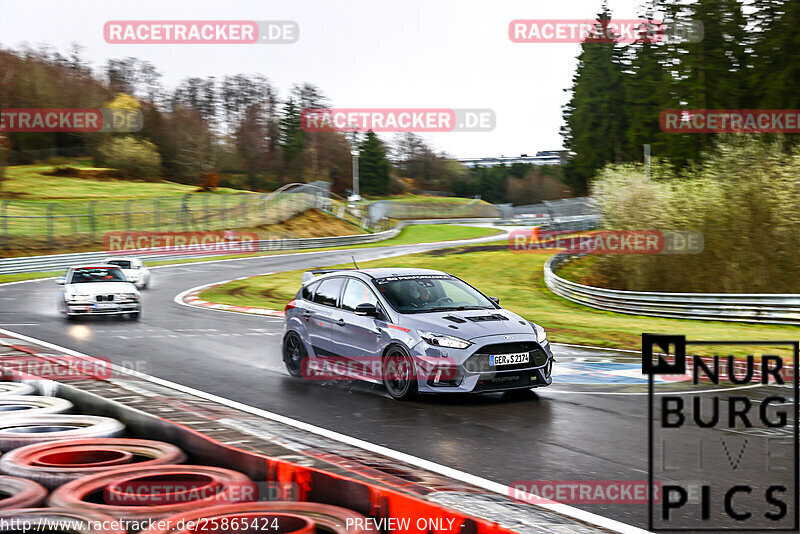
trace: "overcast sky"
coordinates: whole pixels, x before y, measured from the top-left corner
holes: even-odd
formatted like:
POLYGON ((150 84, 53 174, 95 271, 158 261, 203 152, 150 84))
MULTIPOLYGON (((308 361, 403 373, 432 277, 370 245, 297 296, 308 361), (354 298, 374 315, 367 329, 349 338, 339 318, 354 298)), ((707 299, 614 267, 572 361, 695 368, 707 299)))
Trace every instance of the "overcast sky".
MULTIPOLYGON (((85 47, 84 55, 96 68, 110 58, 133 56, 152 62, 164 75, 162 81, 170 88, 188 76, 222 76, 240 73, 264 73, 285 96, 292 83, 309 82, 320 87, 336 108, 492 108, 497 114, 497 126, 492 132, 430 133, 425 136, 435 147, 457 157, 512 155, 561 148, 561 112, 576 64, 578 44, 514 44, 507 37, 508 22, 515 19, 563 19, 592 18, 599 10, 602 0, 405 0, 271 1, 137 0, 133 2, 0 0, 0 46, 15 48, 24 43, 34 45, 45 43, 66 51, 73 42, 85 47), (107 44, 103 38, 103 24, 109 20, 292 20, 298 22, 301 34, 297 43, 284 45, 219 45, 107 44)), ((608 0, 615 18, 635 18, 639 12, 640 0, 608 0)))

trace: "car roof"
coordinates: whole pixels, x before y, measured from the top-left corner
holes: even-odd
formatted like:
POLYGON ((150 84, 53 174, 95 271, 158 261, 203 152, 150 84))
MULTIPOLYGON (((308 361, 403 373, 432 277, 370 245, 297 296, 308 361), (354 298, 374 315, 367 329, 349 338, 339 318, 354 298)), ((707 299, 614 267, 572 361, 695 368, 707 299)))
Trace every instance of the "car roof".
POLYGON ((420 268, 392 268, 356 269, 350 269, 334 270, 303 281, 303 285, 331 277, 346 275, 352 276, 355 275, 362 275, 357 277, 364 279, 369 278, 377 279, 395 276, 423 275, 427 274, 444 275, 450 276, 449 274, 442 271, 420 268))
POLYGON ((70 269, 82 269, 103 268, 114 268, 119 269, 119 266, 115 265, 108 264, 102 263, 98 263, 94 264, 90 264, 71 266, 70 269))
POLYGON ((114 256, 112 257, 107 257, 105 260, 106 262, 111 261, 121 260, 126 261, 141 261, 140 258, 136 257, 128 256, 114 256))
POLYGON ((358 271, 374 278, 383 278, 395 276, 423 275, 427 274, 448 275, 448 273, 436 270, 421 268, 393 268, 362 269, 358 271))

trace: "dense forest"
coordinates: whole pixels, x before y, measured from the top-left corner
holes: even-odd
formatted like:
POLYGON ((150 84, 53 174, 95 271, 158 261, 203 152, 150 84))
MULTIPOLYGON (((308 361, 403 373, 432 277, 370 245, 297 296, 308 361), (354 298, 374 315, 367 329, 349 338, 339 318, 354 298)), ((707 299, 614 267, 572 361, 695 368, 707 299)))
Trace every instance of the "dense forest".
POLYGON ((412 133, 397 134, 388 142, 370 132, 352 133, 303 131, 300 121, 302 109, 330 107, 330 103, 320 88, 308 83, 296 84, 282 97, 266 76, 242 74, 222 77, 189 77, 170 90, 160 82, 162 75, 152 63, 132 57, 108 60, 100 69, 87 64, 78 45, 66 53, 46 47, 0 50, 0 108, 78 108, 119 107, 142 112, 143 129, 133 134, 88 133, 6 133, 7 159, 14 164, 30 163, 58 156, 92 156, 95 164, 120 169, 133 179, 166 179, 200 186, 208 172, 220 175, 219 185, 263 191, 293 182, 330 181, 335 192, 345 195, 352 186, 352 143, 360 149, 360 192, 369 195, 397 194, 412 191, 441 191, 463 196, 479 196, 491 202, 531 203, 568 194, 560 180, 561 167, 535 167, 531 165, 485 169, 469 169, 428 145, 423 138, 412 133))
MULTIPOLYGON (((789 0, 697 0, 692 2, 651 0, 641 9, 640 18, 663 21, 666 37, 644 37, 637 42, 627 45, 589 38, 582 44, 569 102, 563 110, 565 147, 573 153, 565 169, 566 181, 578 192, 586 192, 593 177, 609 162, 643 162, 643 144, 650 144, 653 156, 665 159, 678 169, 700 162, 704 153, 713 145, 715 134, 680 134, 663 132, 659 125, 659 114, 665 109, 800 109, 800 93, 796 90, 800 75, 800 38, 796 30, 800 24, 800 2, 789 0), (702 32, 697 39, 671 39, 670 28, 702 27, 702 32)), ((598 25, 604 25, 613 15, 605 5, 598 16, 598 25)), ((786 149, 797 141, 793 136, 785 136, 786 149)))

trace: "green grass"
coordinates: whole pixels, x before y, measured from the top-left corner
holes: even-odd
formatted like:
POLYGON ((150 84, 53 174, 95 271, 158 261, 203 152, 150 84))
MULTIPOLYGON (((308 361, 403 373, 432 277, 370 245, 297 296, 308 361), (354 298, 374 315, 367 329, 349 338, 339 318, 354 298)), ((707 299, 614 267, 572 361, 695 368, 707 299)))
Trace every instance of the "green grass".
MULTIPOLYGON (((422 267, 442 270, 456 275, 474 285, 486 294, 499 297, 504 307, 540 324, 548 330, 551 341, 625 349, 640 350, 642 332, 656 333, 685 334, 688 340, 797 340, 800 336, 800 327, 670 319, 628 315, 602 311, 575 304, 554 295, 544 286, 542 268, 548 256, 540 254, 518 254, 505 249, 436 256, 437 252, 424 253, 360 263, 359 267, 422 267)), ((302 270, 298 270, 233 282, 204 291, 199 297, 207 301, 229 304, 281 309, 295 294, 300 285, 302 270)), ((465 251, 471 247, 459 247, 465 251)))
POLYGON ((65 271, 54 271, 52 272, 47 272, 25 273, 14 274, 0 275, 0 283, 4 283, 37 279, 46 278, 63 275, 65 271))
MULTIPOLYGON (((492 228, 468 227, 449 225, 426 225, 405 227, 398 236, 390 239, 366 244, 347 246, 262 252, 257 254, 241 254, 218 256, 205 259, 199 258, 173 259, 147 262, 148 266, 183 264, 229 259, 235 259, 256 256, 266 256, 280 254, 361 248, 445 241, 477 238, 497 234, 502 231, 492 228)), ((42 278, 61 275, 64 271, 28 273, 0 275, 0 283, 42 278)))
MULTIPOLYGON (((110 198, 121 200, 152 199, 164 196, 179 196, 195 191, 198 187, 164 181, 148 182, 121 180, 103 180, 84 178, 50 176, 42 173, 55 169, 54 165, 35 164, 33 165, 11 166, 6 169, 6 177, 0 190, 0 198, 7 197, 15 200, 39 202, 85 202, 91 200, 106 200, 110 198)), ((85 169, 95 168, 84 162, 69 165, 85 169)), ((217 193, 241 193, 242 191, 220 188, 217 193)))
MULTIPOLYGON (((25 251, 47 250, 56 245, 73 249, 101 243, 105 232, 115 230, 149 231, 188 230, 213 230, 250 227, 277 223, 284 217, 304 210, 312 205, 313 198, 309 195, 275 198, 265 202, 262 196, 248 191, 220 188, 213 193, 196 193, 196 186, 163 181, 140 181, 50 176, 42 173, 55 169, 55 165, 38 164, 8 167, 7 178, 0 186, 0 216, 8 214, 7 224, 0 231, 7 232, 14 240, 15 248, 25 251)), ((86 161, 69 165, 91 170, 86 161)))

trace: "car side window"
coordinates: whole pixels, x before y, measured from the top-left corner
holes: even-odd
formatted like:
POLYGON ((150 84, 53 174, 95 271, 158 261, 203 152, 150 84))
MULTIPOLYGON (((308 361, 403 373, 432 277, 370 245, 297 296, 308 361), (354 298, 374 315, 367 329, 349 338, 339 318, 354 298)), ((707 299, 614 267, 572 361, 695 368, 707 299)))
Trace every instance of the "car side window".
POLYGON ((378 307, 378 301, 375 295, 363 281, 351 278, 347 281, 347 285, 343 294, 341 307, 346 310, 351 311, 355 311, 356 306, 366 303, 372 304, 378 307))
POLYGON ((344 279, 339 277, 321 281, 318 288, 315 293, 313 299, 314 302, 322 305, 335 307, 337 304, 339 295, 344 279))
POLYGON ((313 301, 313 295, 315 291, 318 284, 315 283, 305 285, 302 289, 302 300, 313 301))

